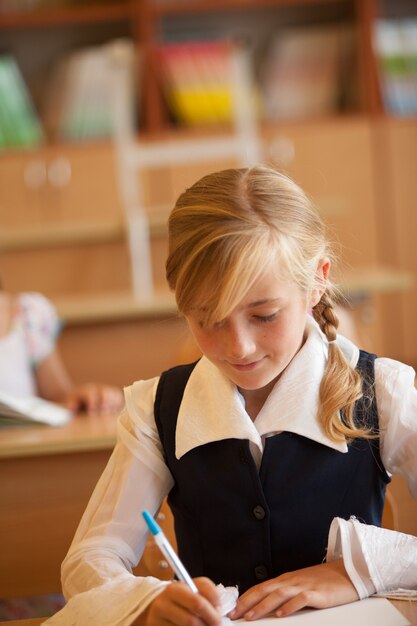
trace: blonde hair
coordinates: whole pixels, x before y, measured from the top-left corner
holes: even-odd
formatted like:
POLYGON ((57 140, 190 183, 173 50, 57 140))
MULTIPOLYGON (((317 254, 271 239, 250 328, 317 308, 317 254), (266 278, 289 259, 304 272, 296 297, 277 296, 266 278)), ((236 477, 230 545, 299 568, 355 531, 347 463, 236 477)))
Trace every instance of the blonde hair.
MULTIPOLYGON (((306 294, 317 285, 317 267, 320 260, 331 255, 323 222, 307 196, 297 184, 284 174, 265 166, 256 166, 251 168, 229 169, 209 174, 198 181, 179 197, 169 219, 169 253, 166 265, 166 274, 169 286, 174 291, 179 311, 185 315, 197 307, 204 310, 204 323, 210 324, 220 321, 230 314, 265 270, 273 267, 278 275, 295 282, 306 294)), ((366 428, 354 423, 354 405, 363 396, 361 375, 346 361, 337 343, 330 343, 326 369, 321 383, 319 397, 319 416, 324 431, 334 441, 371 436, 366 428)), ((331 287, 327 287, 320 301, 313 309, 313 316, 330 342, 336 339, 338 320, 332 302, 331 287)))

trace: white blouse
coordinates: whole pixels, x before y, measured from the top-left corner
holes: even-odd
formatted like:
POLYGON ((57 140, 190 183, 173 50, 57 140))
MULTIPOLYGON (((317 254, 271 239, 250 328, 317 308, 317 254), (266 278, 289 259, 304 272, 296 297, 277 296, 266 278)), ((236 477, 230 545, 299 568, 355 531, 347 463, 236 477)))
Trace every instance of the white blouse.
POLYGON ((35 368, 55 349, 56 340, 60 330, 60 323, 55 308, 51 302, 41 294, 33 292, 26 292, 17 295, 13 305, 12 321, 10 331, 0 338, 0 390, 9 394, 19 397, 33 396, 38 392, 36 382, 35 368))
MULTIPOLYGON (((133 620, 168 583, 155 579, 134 577, 131 571, 141 557, 148 533, 140 512, 146 509, 155 514, 174 483, 164 460, 153 411, 158 378, 137 382, 125 389, 126 406, 118 421, 118 441, 107 466, 96 487, 62 567, 63 593, 81 612, 93 603, 99 623, 107 624, 107 612, 114 609, 114 601, 122 614, 133 620)), ((219 370, 203 357, 193 371, 187 384, 178 417, 176 437, 176 454, 178 458, 198 445, 231 437, 249 440, 256 463, 261 461, 265 438, 285 430, 302 435, 344 453, 348 452, 346 444, 332 442, 322 430, 317 420, 318 392, 327 359, 328 343, 315 321, 309 315, 306 323, 307 339, 275 386, 254 422, 246 412, 243 399, 235 387, 219 370)), ((349 521, 335 519, 329 539, 328 560, 343 557, 348 573, 360 596, 365 597, 375 592, 397 587, 417 588, 417 538, 349 521), (357 531, 364 526, 366 533, 357 531)), ((381 457, 388 472, 405 477, 413 495, 417 498, 417 391, 414 386, 414 369, 391 359, 378 358, 375 363, 375 389, 380 425, 381 457)), ((355 366, 359 356, 359 349, 340 335, 337 342, 350 363, 355 366)))

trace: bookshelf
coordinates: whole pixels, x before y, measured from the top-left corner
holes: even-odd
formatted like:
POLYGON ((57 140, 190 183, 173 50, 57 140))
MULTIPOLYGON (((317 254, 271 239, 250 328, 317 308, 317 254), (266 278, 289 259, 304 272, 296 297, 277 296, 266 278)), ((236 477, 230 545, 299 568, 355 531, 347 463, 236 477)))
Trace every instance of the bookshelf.
POLYGON ((190 39, 227 37, 245 39, 254 49, 254 55, 259 57, 266 40, 274 30, 281 34, 286 28, 319 26, 345 26, 351 29, 352 37, 349 77, 346 85, 349 92, 350 101, 334 108, 335 115, 352 114, 381 115, 383 110, 377 63, 373 48, 373 30, 376 19, 414 16, 417 12, 414 4, 407 0, 277 0, 121 0, 97 0, 85 2, 64 2, 42 8, 42 1, 37 9, 21 11, 3 9, 0 1, 0 32, 3 49, 15 56, 32 93, 37 108, 54 60, 71 50, 75 51, 83 46, 99 44, 121 36, 131 38, 143 61, 138 72, 139 131, 152 137, 173 127, 162 84, 161 67, 157 49, 161 42, 179 39, 190 39), (30 45, 35 52, 27 54, 30 45))

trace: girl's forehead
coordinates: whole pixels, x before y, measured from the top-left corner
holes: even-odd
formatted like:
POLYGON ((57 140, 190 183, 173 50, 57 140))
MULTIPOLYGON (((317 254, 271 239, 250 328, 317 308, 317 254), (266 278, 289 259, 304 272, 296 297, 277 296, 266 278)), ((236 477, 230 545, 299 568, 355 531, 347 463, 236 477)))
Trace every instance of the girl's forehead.
MULTIPOLYGON (((297 297, 301 291, 298 285, 294 282, 287 278, 280 277, 277 273, 273 271, 266 271, 260 275, 248 289, 243 291, 244 294, 241 299, 236 302, 234 308, 254 308, 266 305, 279 305, 289 300, 293 297, 297 297)), ((205 290, 200 291, 200 296, 195 303, 194 310, 198 310, 203 312, 208 310, 207 303, 212 299, 208 296, 214 292, 211 289, 205 290)), ((218 298, 222 299, 221 294, 218 298)))
POLYGON ((240 304, 246 307, 254 307, 269 303, 278 304, 288 300, 292 296, 299 295, 300 289, 298 285, 287 278, 277 275, 279 273, 269 270, 261 274, 253 284, 248 289, 240 304))

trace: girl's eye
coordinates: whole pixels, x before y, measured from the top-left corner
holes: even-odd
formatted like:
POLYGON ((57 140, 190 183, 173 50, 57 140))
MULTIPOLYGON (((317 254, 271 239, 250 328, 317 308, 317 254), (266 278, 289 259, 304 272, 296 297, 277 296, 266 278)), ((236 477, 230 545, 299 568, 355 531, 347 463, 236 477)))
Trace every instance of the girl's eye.
POLYGON ((270 322, 276 319, 276 318, 278 314, 279 313, 275 312, 269 315, 261 316, 262 315, 255 316, 256 320, 260 322, 270 322))

